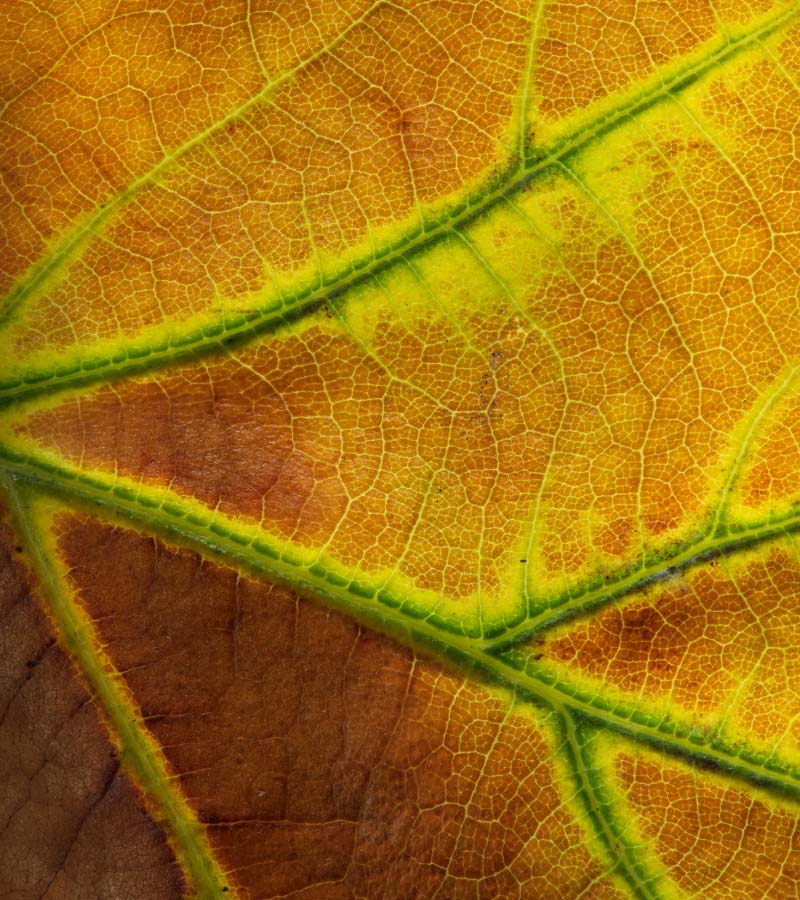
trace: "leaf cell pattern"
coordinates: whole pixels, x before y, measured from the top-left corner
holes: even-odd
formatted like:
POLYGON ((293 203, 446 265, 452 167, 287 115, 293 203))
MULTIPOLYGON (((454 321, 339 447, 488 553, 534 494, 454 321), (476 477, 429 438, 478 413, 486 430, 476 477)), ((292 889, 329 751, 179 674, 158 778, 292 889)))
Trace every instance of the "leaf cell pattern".
POLYGON ((796 315, 800 264, 800 10, 795 3, 520 0, 253 0, 37 4, 16 0, 3 10, 2 211, 0 338, 0 475, 5 502, 2 563, 2 894, 19 900, 92 896, 408 900, 738 900, 799 898, 800 702, 798 691, 800 318, 796 315))

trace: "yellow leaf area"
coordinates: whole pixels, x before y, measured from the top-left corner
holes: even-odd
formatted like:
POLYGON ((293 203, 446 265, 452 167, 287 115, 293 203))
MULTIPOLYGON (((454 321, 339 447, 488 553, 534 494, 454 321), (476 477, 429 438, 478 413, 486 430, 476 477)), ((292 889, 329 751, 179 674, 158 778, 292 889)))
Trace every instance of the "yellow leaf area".
POLYGON ((0 478, 7 513, 0 560, 1 702, 0 763, 14 789, 0 795, 0 888, 16 899, 98 896, 327 900, 691 900, 799 899, 800 701, 798 690, 800 471, 800 317, 796 316, 800 262, 800 8, 795 3, 422 0, 72 3, 14 3, 4 8, 0 183, 4 236, 0 252, 0 478))

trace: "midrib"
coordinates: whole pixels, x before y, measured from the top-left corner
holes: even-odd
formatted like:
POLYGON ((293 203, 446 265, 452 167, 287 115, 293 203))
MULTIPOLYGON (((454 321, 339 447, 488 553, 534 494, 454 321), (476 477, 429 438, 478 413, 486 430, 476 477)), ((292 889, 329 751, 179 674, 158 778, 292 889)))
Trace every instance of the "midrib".
MULTIPOLYGON (((152 344, 155 329, 146 340, 135 341, 83 359, 31 370, 0 381, 0 402, 10 403, 73 386, 145 371, 239 344, 312 313, 323 305, 337 302, 355 288, 403 260, 421 252, 491 211, 500 201, 520 193, 534 181, 550 174, 554 167, 585 149, 589 144, 689 86, 716 67, 800 17, 800 7, 793 6, 759 23, 758 27, 732 40, 719 41, 707 55, 682 68, 665 81, 653 81, 648 88, 573 130, 546 149, 530 148, 523 159, 509 159, 504 170, 491 172, 480 186, 454 199, 445 209, 425 214, 394 241, 363 256, 351 259, 319 283, 303 285, 290 296, 275 298, 247 313, 222 313, 216 321, 190 324, 181 331, 173 324, 163 331, 161 343, 152 344)), ((116 210, 120 209, 141 188, 185 152, 252 107, 292 73, 288 73, 220 122, 195 138, 96 213, 97 223, 72 236, 45 261, 38 263, 11 292, 16 293, 32 278, 39 287, 63 268, 79 247, 116 210)))

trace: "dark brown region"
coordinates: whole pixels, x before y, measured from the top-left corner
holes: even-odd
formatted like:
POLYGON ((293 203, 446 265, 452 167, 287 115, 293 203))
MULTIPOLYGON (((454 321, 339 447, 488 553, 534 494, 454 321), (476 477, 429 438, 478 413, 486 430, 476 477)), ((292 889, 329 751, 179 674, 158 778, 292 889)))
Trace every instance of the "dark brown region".
POLYGON ((67 514, 55 526, 82 603, 95 622, 104 646, 126 681, 207 832, 217 858, 241 896, 253 900, 278 897, 311 900, 480 900, 512 897, 521 900, 618 900, 618 893, 587 849, 586 837, 563 804, 545 723, 525 714, 509 713, 507 703, 341 616, 299 598, 288 590, 252 581, 186 551, 172 550, 150 538, 67 514))
POLYGON ((68 660, 56 644, 50 626, 34 600, 9 527, 3 524, 0 528, 0 896, 5 900, 169 900, 183 895, 183 879, 160 828, 148 817, 134 788, 119 771, 119 763, 98 717, 98 711, 77 679, 68 660))

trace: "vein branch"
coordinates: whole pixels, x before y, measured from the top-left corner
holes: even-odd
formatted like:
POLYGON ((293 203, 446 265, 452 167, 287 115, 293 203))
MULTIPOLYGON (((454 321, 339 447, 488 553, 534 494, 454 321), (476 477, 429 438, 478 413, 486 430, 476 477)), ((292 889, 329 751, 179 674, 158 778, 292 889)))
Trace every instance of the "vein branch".
POLYGON ((277 76, 269 78, 259 91, 218 120, 163 156, 161 160, 100 205, 75 228, 63 237, 48 256, 33 265, 11 289, 0 305, 0 327, 5 325, 18 308, 70 264, 82 247, 105 226, 107 222, 138 195, 147 186, 154 183, 190 152, 224 130, 230 124, 243 118, 260 103, 267 101, 276 90, 325 53, 330 51, 387 0, 376 0, 368 8, 330 41, 313 54, 277 76))
POLYGON ((184 800, 170 776, 165 758, 143 727, 138 713, 122 688, 119 677, 111 670, 88 626, 84 621, 51 558, 44 535, 36 523, 29 489, 9 477, 0 475, 0 487, 8 502, 21 542, 28 553, 42 585, 49 612, 56 626, 59 639, 100 704, 113 736, 121 749, 122 757, 165 830, 199 900, 222 900, 233 895, 226 886, 226 880, 205 838, 202 827, 184 800))
MULTIPOLYGON (((30 460, 15 460, 0 446, 0 458, 9 477, 66 500, 73 508, 90 510, 92 514, 183 545, 221 563, 290 587, 418 650, 423 650, 476 680, 508 689, 530 702, 557 710, 567 710, 587 721, 706 768, 712 768, 753 786, 760 786, 800 804, 800 772, 770 754, 726 742, 723 738, 620 702, 611 703, 518 660, 512 652, 487 645, 483 638, 450 629, 405 607, 400 599, 358 577, 348 579, 317 561, 309 566, 281 541, 270 545, 255 536, 247 539, 223 518, 215 514, 203 521, 165 495, 159 500, 119 483, 106 483, 85 474, 30 460)), ((759 543, 778 533, 800 528, 800 512, 788 523, 750 535, 750 544, 759 543)))
POLYGON ((618 817, 614 813, 610 796, 603 783, 602 773, 592 752, 590 728, 571 711, 562 710, 560 716, 566 754, 576 784, 577 792, 586 813, 603 845, 607 856, 611 861, 611 871, 624 879, 636 900, 662 900, 655 876, 649 873, 639 854, 627 835, 618 817))
MULTIPOLYGON (((426 249, 458 229, 463 229, 504 201, 520 193, 538 179, 554 176, 567 162, 597 140, 620 127, 653 106, 671 99, 716 67, 791 23, 800 16, 800 7, 793 5, 738 37, 721 39, 702 59, 696 60, 667 79, 656 78, 645 88, 580 125, 548 147, 529 149, 521 158, 515 147, 506 162, 489 171, 481 184, 460 195, 455 195, 446 206, 415 215, 412 224, 394 241, 343 261, 339 268, 323 274, 315 282, 302 285, 291 294, 277 299, 271 295, 244 313, 224 311, 211 320, 194 320, 131 340, 110 351, 96 350, 93 357, 62 362, 49 368, 35 368, 0 382, 0 403, 9 403, 84 383, 125 376, 203 355, 227 350, 313 313, 324 305, 339 304, 350 292, 381 272, 426 249)), ((60 248, 31 272, 46 271, 48 278, 74 257, 74 247, 60 248)), ((126 191, 101 211, 104 220, 112 210, 127 201, 126 191)), ((205 140, 205 133, 192 140, 193 146, 205 140)), ((261 98, 260 94, 246 103, 248 109, 261 98)), ((244 114, 244 106, 226 119, 244 114)), ((89 230, 96 231, 100 220, 89 230)))

